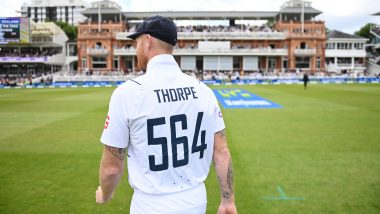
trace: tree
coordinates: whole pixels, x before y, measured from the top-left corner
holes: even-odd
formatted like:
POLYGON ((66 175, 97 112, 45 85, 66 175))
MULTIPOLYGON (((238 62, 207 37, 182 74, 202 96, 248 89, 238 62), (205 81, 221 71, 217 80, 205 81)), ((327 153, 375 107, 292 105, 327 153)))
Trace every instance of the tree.
POLYGON ((326 27, 325 26, 325 32, 327 36, 332 30, 326 27))
POLYGON ((70 25, 65 22, 55 22, 55 24, 57 24, 65 33, 69 39, 71 41, 75 41, 77 39, 77 35, 78 31, 77 27, 70 25))
POLYGON ((370 32, 371 28, 374 24, 372 23, 367 23, 366 25, 360 28, 360 30, 355 32, 355 35, 370 39, 372 37, 370 32))

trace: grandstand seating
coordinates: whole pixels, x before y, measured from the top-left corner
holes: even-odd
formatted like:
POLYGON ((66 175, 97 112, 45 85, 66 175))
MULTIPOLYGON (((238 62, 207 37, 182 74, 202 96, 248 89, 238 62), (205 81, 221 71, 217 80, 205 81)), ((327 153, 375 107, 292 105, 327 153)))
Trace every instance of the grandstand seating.
POLYGON ((55 48, 51 47, 49 48, 29 47, 14 48, 8 47, 3 47, 2 49, 1 47, 0 57, 38 57, 51 56, 62 53, 62 48, 55 48))

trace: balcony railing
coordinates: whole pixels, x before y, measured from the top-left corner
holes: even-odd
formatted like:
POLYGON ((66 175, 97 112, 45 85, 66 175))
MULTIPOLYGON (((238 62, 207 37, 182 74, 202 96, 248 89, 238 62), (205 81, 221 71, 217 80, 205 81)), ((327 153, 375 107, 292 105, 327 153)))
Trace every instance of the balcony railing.
POLYGON ((315 48, 313 49, 296 49, 294 50, 294 54, 297 56, 311 56, 316 54, 316 50, 315 48))
POLYGON ((286 34, 282 32, 178 32, 178 38, 181 39, 216 39, 214 38, 223 39, 229 39, 238 40, 242 39, 251 40, 283 40, 286 38, 286 34))
POLYGON ((339 63, 338 62, 337 67, 352 67, 352 63, 339 63))
MULTIPOLYGON (((262 48, 258 49, 175 49, 173 54, 176 55, 242 55, 246 55, 267 56, 286 56, 288 53, 288 49, 275 49, 265 48, 262 48)), ((132 48, 130 49, 126 49, 123 48, 119 49, 114 49, 114 54, 117 55, 134 55, 136 54, 136 50, 132 48)))
POLYGON ((290 38, 318 38, 322 39, 326 38, 326 35, 322 33, 287 33, 287 37, 290 38))
POLYGON ((0 57, 0 62, 9 63, 28 63, 44 63, 48 62, 49 57, 45 56, 41 57, 0 57))
POLYGON ((95 38, 107 38, 111 39, 114 38, 114 33, 110 32, 83 32, 78 35, 78 39, 95 38))
POLYGON ((366 51, 364 49, 362 50, 351 49, 347 50, 332 49, 328 49, 326 50, 325 51, 325 56, 328 57, 366 57, 366 51))
POLYGON ((92 55, 108 55, 109 51, 107 49, 103 48, 87 48, 87 54, 92 55))
MULTIPOLYGON (((191 40, 195 39, 198 40, 217 39, 242 40, 282 40, 286 39, 286 33, 282 32, 178 32, 178 39, 181 40, 191 40)), ((127 38, 125 37, 134 32, 118 32, 120 33, 116 33, 116 39, 122 40, 126 40, 127 38)))
POLYGON ((355 63, 354 66, 357 67, 364 67, 366 66, 362 63, 355 63))

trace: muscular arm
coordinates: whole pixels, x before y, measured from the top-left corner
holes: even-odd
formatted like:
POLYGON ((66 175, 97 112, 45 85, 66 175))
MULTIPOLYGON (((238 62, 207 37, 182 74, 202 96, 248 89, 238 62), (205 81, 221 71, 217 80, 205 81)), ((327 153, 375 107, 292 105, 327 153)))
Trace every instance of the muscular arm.
POLYGON ((96 193, 96 203, 102 204, 108 201, 112 198, 113 193, 122 176, 124 172, 124 160, 126 153, 126 149, 112 147, 107 145, 104 147, 102 159, 100 165, 99 177, 100 185, 96 193))
POLYGON ((234 201, 233 177, 232 161, 229 150, 227 145, 227 141, 225 131, 225 129, 215 133, 215 139, 213 161, 216 172, 219 182, 221 194, 221 204, 218 210, 218 213, 237 213, 234 201))

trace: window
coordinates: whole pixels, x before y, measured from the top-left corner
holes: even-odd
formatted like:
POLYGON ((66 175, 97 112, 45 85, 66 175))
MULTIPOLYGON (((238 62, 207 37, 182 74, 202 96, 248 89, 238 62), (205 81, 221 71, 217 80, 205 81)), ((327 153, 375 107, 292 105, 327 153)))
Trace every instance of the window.
POLYGON ((269 69, 275 69, 276 67, 276 59, 271 57, 270 59, 269 57, 269 69))
POLYGON ((82 60, 82 67, 85 68, 87 67, 87 61, 85 57, 83 57, 82 60))
POLYGON ((118 57, 114 57, 113 64, 113 68, 118 70, 119 68, 119 58, 118 57))
POLYGON ((310 58, 308 57, 296 57, 296 68, 310 68, 310 58))
POLYGON ((286 57, 283 58, 283 63, 282 68, 284 69, 288 69, 288 58, 286 57))
POLYGON ((106 68, 107 66, 106 57, 92 57, 92 67, 95 68, 106 68))
POLYGON ((320 57, 317 57, 316 62, 316 66, 317 70, 320 70, 321 68, 321 61, 320 57))

